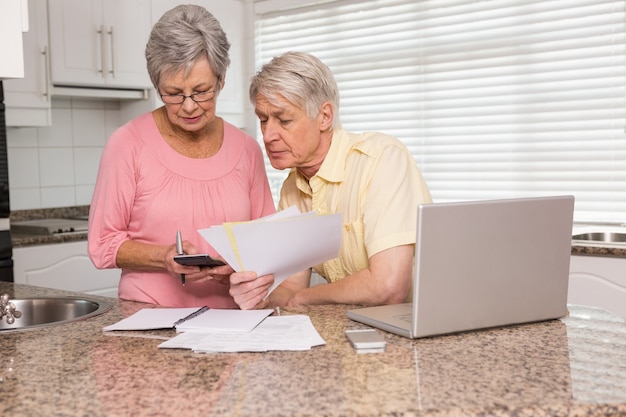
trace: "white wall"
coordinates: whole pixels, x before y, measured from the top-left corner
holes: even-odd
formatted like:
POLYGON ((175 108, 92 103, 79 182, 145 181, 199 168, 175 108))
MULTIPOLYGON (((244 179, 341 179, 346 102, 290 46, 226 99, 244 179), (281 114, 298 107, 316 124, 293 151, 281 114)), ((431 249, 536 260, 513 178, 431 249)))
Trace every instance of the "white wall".
POLYGON ((46 127, 7 128, 7 143, 11 210, 63 207, 89 204, 94 186, 101 153, 108 137, 120 124, 120 104, 116 101, 61 99, 52 99, 52 126, 46 127))

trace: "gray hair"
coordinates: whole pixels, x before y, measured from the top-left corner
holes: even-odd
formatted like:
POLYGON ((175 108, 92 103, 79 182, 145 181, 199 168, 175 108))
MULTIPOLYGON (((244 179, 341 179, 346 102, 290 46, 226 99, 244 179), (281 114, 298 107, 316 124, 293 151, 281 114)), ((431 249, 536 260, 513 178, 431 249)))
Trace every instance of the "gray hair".
POLYGON ((299 52, 288 52, 282 55, 275 57, 261 68, 252 79, 249 91, 249 99, 254 105, 258 95, 263 95, 272 105, 278 105, 279 95, 292 104, 304 110, 308 117, 312 119, 316 117, 323 103, 329 101, 333 107, 333 128, 339 127, 339 93, 335 79, 331 71, 321 60, 310 54, 299 52))
POLYGON ((230 44, 218 20, 203 7, 195 5, 179 5, 165 13, 153 27, 145 51, 148 72, 154 87, 158 90, 162 74, 175 74, 183 70, 187 73, 199 57, 205 54, 213 72, 218 78, 217 88, 218 92, 226 75, 226 71, 230 63, 229 52, 230 44))

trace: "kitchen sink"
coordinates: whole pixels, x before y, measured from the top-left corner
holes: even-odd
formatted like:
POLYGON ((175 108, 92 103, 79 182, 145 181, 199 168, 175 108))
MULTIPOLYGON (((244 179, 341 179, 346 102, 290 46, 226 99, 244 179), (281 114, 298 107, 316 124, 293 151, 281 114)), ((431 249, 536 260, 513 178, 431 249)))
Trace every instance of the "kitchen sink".
POLYGON ((626 233, 614 232, 590 232, 573 235, 572 238, 573 240, 584 241, 592 243, 626 243, 626 233))
POLYGON ((8 320, 8 317, 1 317, 0 326, 0 331, 12 331, 32 329, 59 325, 87 319, 105 313, 113 306, 109 303, 88 298, 68 297, 49 297, 47 298, 36 298, 14 299, 10 300, 16 311, 21 312, 21 316, 16 315, 14 320, 8 320), (14 322, 9 324, 10 321, 14 322))

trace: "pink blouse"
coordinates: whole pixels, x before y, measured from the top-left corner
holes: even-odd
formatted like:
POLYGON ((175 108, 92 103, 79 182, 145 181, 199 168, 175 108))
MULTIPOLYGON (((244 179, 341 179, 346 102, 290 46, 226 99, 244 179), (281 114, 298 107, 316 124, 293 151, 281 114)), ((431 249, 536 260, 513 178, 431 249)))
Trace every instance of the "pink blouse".
MULTIPOLYGON (((165 246, 174 243, 177 229, 181 230, 183 240, 189 240, 202 252, 219 255, 200 235, 196 230, 226 222, 247 221, 273 213, 275 209, 269 187, 261 148, 254 138, 224 121, 224 140, 221 148, 214 156, 202 159, 189 158, 174 151, 162 137, 150 112, 133 120, 116 130, 106 144, 100 163, 98 175, 90 208, 88 242, 89 256, 97 268, 117 268, 116 257, 120 245, 128 239, 165 246)), ((227 285, 212 282, 188 283, 183 287, 179 278, 166 271, 147 271, 122 269, 118 292, 119 298, 176 307, 208 306, 214 308, 238 308, 229 293, 227 285)))

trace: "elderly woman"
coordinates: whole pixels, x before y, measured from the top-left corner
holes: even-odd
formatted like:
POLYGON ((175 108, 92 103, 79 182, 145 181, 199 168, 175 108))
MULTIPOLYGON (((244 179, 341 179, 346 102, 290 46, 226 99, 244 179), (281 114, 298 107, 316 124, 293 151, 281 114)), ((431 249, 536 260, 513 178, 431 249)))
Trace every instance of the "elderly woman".
POLYGON ((229 292, 228 275, 233 272, 229 266, 212 267, 183 266, 172 260, 177 253, 175 241, 178 229, 182 232, 184 253, 202 253, 217 256, 215 250, 197 233, 198 229, 228 222, 252 220, 275 212, 265 170, 261 148, 254 139, 216 115, 216 106, 229 62, 229 43, 218 21, 204 7, 181 5, 165 13, 153 28, 146 49, 147 68, 154 86, 164 105, 129 122, 115 131, 108 141, 103 153, 90 209, 89 224, 89 256, 97 268, 122 268, 118 293, 120 298, 176 307, 208 306, 215 308, 237 308, 229 292), (181 282, 181 273, 187 278, 184 286, 181 282))

